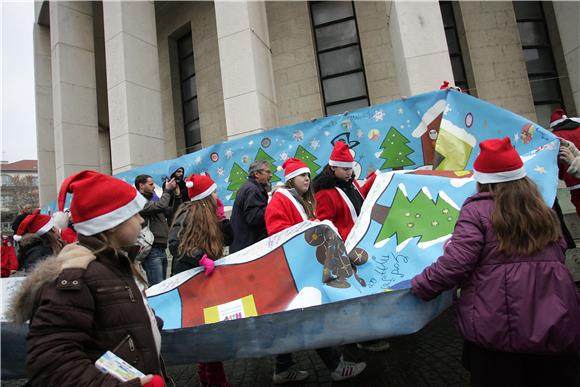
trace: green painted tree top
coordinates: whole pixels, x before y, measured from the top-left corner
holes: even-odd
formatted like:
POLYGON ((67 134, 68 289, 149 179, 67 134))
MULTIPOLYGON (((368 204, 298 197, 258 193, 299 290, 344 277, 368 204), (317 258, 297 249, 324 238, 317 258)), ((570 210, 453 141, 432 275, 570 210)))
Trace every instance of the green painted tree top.
POLYGON ((320 167, 320 165, 316 163, 317 157, 310 153, 307 149, 300 145, 299 145, 296 150, 294 157, 303 161, 309 168, 311 172, 311 180, 317 175, 317 171, 320 167))
POLYGON ((410 141, 395 128, 391 127, 384 139, 380 147, 383 150, 380 156, 385 161, 380 168, 381 170, 388 169, 401 169, 406 166, 410 166, 416 164, 411 160, 407 156, 415 151, 407 145, 410 141))
POLYGON ((460 211, 444 200, 440 193, 435 203, 422 190, 410 201, 398 187, 395 196, 387 217, 384 222, 375 243, 382 241, 391 237, 396 234, 398 245, 409 238, 420 237, 419 243, 429 242, 452 233, 460 211))
POLYGON ((237 192, 242 185, 246 182, 247 178, 247 173, 241 166, 234 162, 230 171, 229 178, 228 177, 229 184, 227 189, 232 192, 229 199, 234 200, 236 197, 237 192))
POLYGON ((271 182, 277 182, 281 180, 276 174, 277 170, 276 166, 274 165, 275 159, 273 158, 268 154, 261 148, 260 148, 257 153, 255 159, 256 160, 264 160, 269 162, 269 166, 270 170, 272 173, 272 178, 271 182))

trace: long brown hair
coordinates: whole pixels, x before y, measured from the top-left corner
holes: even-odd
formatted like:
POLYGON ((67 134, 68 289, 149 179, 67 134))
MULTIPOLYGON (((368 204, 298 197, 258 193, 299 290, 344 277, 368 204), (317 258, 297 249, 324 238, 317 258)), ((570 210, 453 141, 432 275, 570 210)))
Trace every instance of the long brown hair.
MULTIPOLYGON (((315 218, 316 203, 315 196, 313 190, 313 183, 311 178, 310 183, 308 190, 304 194, 300 195, 299 199, 298 199, 300 203, 304 208, 308 218, 315 218)), ((294 182, 294 178, 293 178, 286 182, 285 187, 291 189, 296 189, 294 182)), ((298 193, 298 190, 295 191, 298 193)))
POLYGON ((178 234, 179 241, 178 252, 181 255, 193 255, 196 249, 200 249, 212 259, 216 260, 222 257, 223 253, 223 238, 216 213, 217 203, 211 195, 203 199, 189 202, 181 205, 173 219, 178 219, 182 214, 186 214, 183 222, 183 226, 178 234))
POLYGON ((495 207, 492 213, 491 221, 499 242, 499 251, 509 255, 527 256, 540 251, 550 244, 558 241, 561 237, 561 228, 555 213, 545 204, 537 187, 532 181, 526 177, 521 179, 509 182, 479 185, 479 192, 492 192, 494 196, 495 207))

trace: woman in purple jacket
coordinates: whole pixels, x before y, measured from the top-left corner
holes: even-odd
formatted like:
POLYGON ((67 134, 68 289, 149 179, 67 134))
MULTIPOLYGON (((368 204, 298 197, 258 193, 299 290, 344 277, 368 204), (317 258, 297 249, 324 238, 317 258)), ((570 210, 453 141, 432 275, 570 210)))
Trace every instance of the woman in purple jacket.
POLYGON ((580 362, 577 354, 580 349, 580 295, 564 262, 565 243, 560 235, 560 226, 555 214, 544 202, 535 184, 527 178, 522 161, 508 138, 480 142, 481 151, 474 164, 474 177, 478 184, 478 193, 467 199, 462 208, 452 237, 445 247, 444 255, 412 280, 412 293, 425 300, 431 300, 442 292, 456 287, 461 289, 459 298, 455 300, 456 327, 465 340, 462 363, 471 373, 471 386, 580 386, 580 362))

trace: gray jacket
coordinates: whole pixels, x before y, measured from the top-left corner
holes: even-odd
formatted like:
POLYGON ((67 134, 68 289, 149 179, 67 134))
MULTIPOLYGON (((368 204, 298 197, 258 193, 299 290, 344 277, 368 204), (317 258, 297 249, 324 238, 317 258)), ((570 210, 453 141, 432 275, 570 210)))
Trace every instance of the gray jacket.
MULTIPOLYGON (((154 243, 157 244, 167 245, 168 235, 169 229, 166 216, 168 215, 168 212, 172 212, 173 208, 170 206, 171 200, 174 196, 172 191, 165 190, 158 201, 152 201, 151 197, 147 197, 147 195, 143 195, 148 201, 144 207, 140 214, 144 219, 144 226, 148 225, 154 236, 154 243)), ((182 198, 175 196, 174 200, 180 202, 182 198)))

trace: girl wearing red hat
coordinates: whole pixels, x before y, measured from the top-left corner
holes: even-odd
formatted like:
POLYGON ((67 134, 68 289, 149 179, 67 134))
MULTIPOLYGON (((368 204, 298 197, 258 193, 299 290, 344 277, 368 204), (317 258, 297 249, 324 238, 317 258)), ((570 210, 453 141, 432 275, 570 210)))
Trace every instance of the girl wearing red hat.
POLYGON ((157 320, 147 303, 144 293, 146 283, 135 267, 134 262, 125 249, 134 245, 140 232, 143 219, 138 215, 146 201, 133 187, 118 179, 92 171, 84 171, 67 178, 62 184, 58 199, 60 210, 63 210, 67 193, 73 194, 70 210, 78 233, 78 242, 64 247, 58 255, 50 257, 36 266, 24 282, 12 305, 12 315, 17 324, 29 320, 26 363, 28 375, 32 386, 164 386, 163 379, 157 375, 161 373, 160 351, 161 337, 157 320), (100 371, 94 364, 107 351, 111 351, 148 376, 123 382, 111 375, 100 371))
POLYGON ((464 367, 471 372, 471 386, 580 386, 580 371, 578 367, 578 352, 580 348, 580 295, 573 282, 571 274, 564 264, 566 247, 556 215, 545 203, 535 184, 527 178, 522 160, 507 138, 481 141, 479 155, 474 164, 474 175, 479 192, 465 200, 452 236, 439 259, 411 281, 413 293, 424 300, 431 300, 445 290, 461 288, 460 298, 455 300, 456 327, 465 340, 463 358, 464 367))
POLYGON ((321 220, 330 220, 337 228, 342 239, 346 240, 360 212, 362 204, 376 177, 375 172, 369 175, 364 186, 360 188, 353 173, 354 159, 347 144, 341 141, 336 141, 329 162, 318 176, 314 179, 313 183, 317 205, 317 217, 321 220))
MULTIPOLYGON (((283 164, 285 183, 284 187, 277 189, 266 209, 265 215, 266 227, 269 235, 272 235, 302 222, 316 217, 316 202, 310 182, 310 170, 304 162, 295 158, 289 158, 283 164)), ((335 381, 349 379, 358 375, 365 369, 366 364, 344 361, 339 351, 335 348, 324 348, 316 351, 331 372, 331 378, 335 381)), ((294 362, 291 354, 276 355, 275 373, 273 379, 274 383, 298 382, 308 378, 308 372, 301 370, 292 369, 294 362)))
POLYGON ((43 261, 50 256, 58 254, 61 250, 64 244, 59 237, 52 218, 48 215, 40 214, 40 209, 36 209, 32 214, 27 216, 20 224, 14 237, 15 240, 19 242, 19 252, 18 256, 21 267, 27 272, 31 271, 39 262, 43 261))
MULTIPOLYGON (((214 261, 222 257, 224 246, 229 245, 232 239, 232 231, 230 222, 223 214, 223 209, 218 208, 217 184, 207 175, 198 175, 194 174, 186 179, 186 185, 190 199, 188 203, 183 203, 175 215, 168 239, 168 246, 173 257, 172 274, 176 274, 196 267, 203 266, 206 276, 210 276, 214 270, 214 261)), ((198 375, 202 386, 229 386, 222 363, 217 361, 210 363, 200 363, 198 367, 198 375)))

